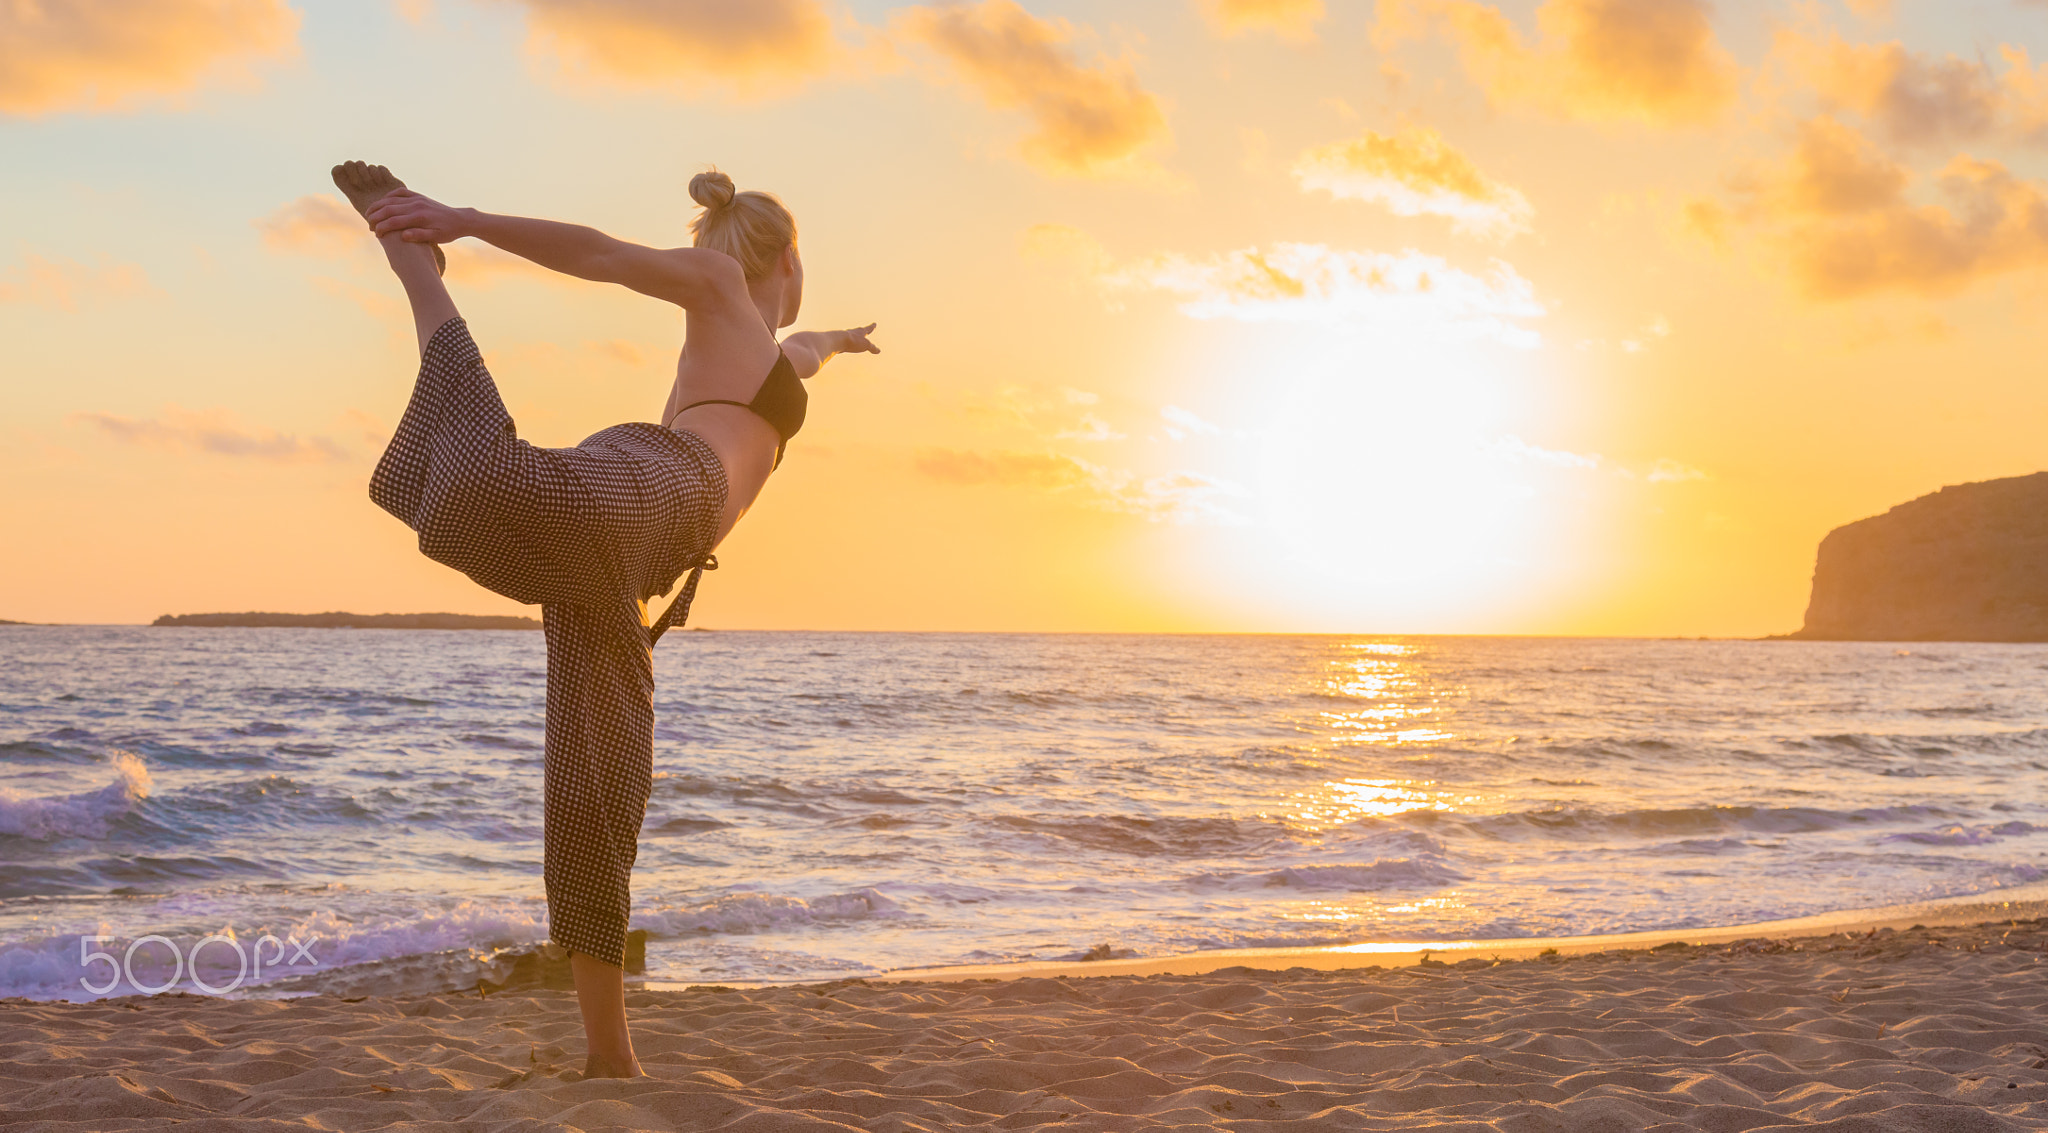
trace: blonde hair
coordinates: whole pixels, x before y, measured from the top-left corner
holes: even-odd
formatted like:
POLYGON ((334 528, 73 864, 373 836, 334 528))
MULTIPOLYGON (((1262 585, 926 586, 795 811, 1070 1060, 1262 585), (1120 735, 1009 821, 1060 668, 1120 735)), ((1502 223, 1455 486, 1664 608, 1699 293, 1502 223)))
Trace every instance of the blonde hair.
POLYGON ((689 195, 704 209, 690 223, 694 246, 724 252, 740 263, 748 280, 763 278, 772 270, 779 256, 796 241, 796 227, 792 213, 772 194, 759 191, 737 192, 730 176, 714 169, 695 175, 689 185, 689 195))

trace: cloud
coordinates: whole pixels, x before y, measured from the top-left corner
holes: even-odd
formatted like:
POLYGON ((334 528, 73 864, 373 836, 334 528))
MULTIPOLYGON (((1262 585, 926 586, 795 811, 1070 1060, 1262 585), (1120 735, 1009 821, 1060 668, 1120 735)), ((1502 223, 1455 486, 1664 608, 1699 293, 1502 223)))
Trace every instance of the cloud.
POLYGON ((1825 116, 1800 124, 1798 142, 1774 188, 1776 208, 1797 215, 1821 216, 1854 214, 1884 207, 1899 201, 1910 179, 1910 171, 1881 152, 1854 129, 1825 116))
POLYGON ((580 282, 575 277, 553 271, 522 257, 481 241, 467 240, 442 246, 447 258, 446 278, 452 282, 471 285, 488 285, 502 278, 525 278, 566 285, 580 282))
POLYGON ((941 57, 959 80, 976 89, 991 107, 1023 109, 1035 128, 1020 145, 1023 157, 1047 173, 1080 176, 1131 175, 1155 170, 1142 151, 1169 138, 1169 131, 1158 98, 1140 87, 1129 58, 1101 59, 1085 66, 1074 51, 1075 30, 1065 19, 1040 20, 1010 0, 985 0, 977 5, 952 4, 914 8, 898 13, 891 25, 901 40, 925 46, 941 57))
POLYGON ((158 418, 129 418, 100 413, 73 414, 73 420, 93 426, 117 442, 142 447, 262 460, 282 464, 335 462, 348 459, 348 453, 326 436, 301 437, 272 430, 248 429, 237 424, 226 410, 216 409, 197 413, 171 406, 158 418))
POLYGON ((1172 440, 1181 441, 1190 436, 1219 435, 1225 432, 1222 427, 1208 421, 1191 411, 1177 406, 1169 405, 1161 408, 1160 417, 1167 422, 1166 432, 1172 440))
POLYGON ((1538 464, 1556 468, 1599 469, 1603 463, 1601 456, 1548 449, 1528 443, 1513 435, 1504 435, 1494 440, 1489 447, 1493 454, 1513 462, 1538 464))
POLYGON ((991 420, 1003 426, 1019 428, 1035 438, 1046 440, 1113 441, 1127 438, 1093 412, 1077 411, 1079 407, 1098 405, 1101 400, 1100 394, 1067 387, 1048 392, 1044 387, 1003 386, 993 396, 969 398, 964 408, 970 415, 991 420))
POLYGON ((1200 7, 1212 27, 1226 37, 1250 30, 1269 30, 1285 38, 1304 40, 1312 38, 1314 24, 1324 16, 1324 0, 1200 0, 1200 7))
POLYGON ((915 457, 915 470, 930 479, 954 485, 987 485, 1057 489, 1091 482, 1091 465, 1057 453, 1005 451, 987 454, 970 451, 943 449, 925 449, 915 457))
POLYGON ((1717 249, 1727 246, 1732 219, 1727 208, 1717 201, 1703 197, 1692 197, 1683 201, 1679 208, 1678 223, 1682 232, 1702 240, 1717 249))
POLYGON ((2025 47, 2002 45, 1996 50, 2006 69, 1997 75, 1987 59, 1913 52, 1900 42, 1851 43, 1829 29, 1786 29, 1777 34, 1772 52, 1793 76, 1808 86, 1827 112, 1852 114, 1869 124, 1877 135, 1895 146, 1928 149, 1950 147, 1990 139, 2040 144, 2048 140, 2048 63, 2035 68, 2025 47))
POLYGON ((1075 427, 1054 433, 1055 439, 1101 442, 1126 439, 1126 434, 1116 431, 1103 420, 1092 413, 1084 413, 1075 427))
POLYGON ((339 257, 370 245, 373 239, 365 221, 350 205, 334 195, 322 193, 303 196, 252 222, 266 247, 274 251, 307 254, 326 257, 339 257))
POLYGON ((1099 496, 1096 507, 1140 516, 1152 522, 1168 522, 1184 525, 1204 524, 1224 526, 1242 526, 1250 521, 1232 509, 1227 501, 1249 498, 1251 492, 1232 482, 1196 472, 1183 470, 1143 479, 1134 478, 1109 486, 1098 486, 1099 496))
POLYGON ((1304 190, 1324 190, 1339 198, 1380 203, 1399 216, 1435 215, 1450 218, 1456 231, 1503 239, 1528 230, 1533 210, 1519 191, 1486 178, 1470 161, 1430 128, 1413 126, 1395 137, 1369 131, 1359 138, 1305 150, 1293 169, 1304 190))
POLYGON ((1667 457, 1657 459, 1646 472, 1610 463, 1600 455, 1542 448, 1511 434, 1497 437, 1483 447, 1484 454, 1515 464, 1531 464, 1565 470, 1600 472, 1626 480, 1643 480, 1653 484, 1680 483, 1711 479, 1707 473, 1667 457))
POLYGON ((1544 315, 1529 283, 1499 260, 1478 275, 1453 267, 1441 258, 1411 250, 1395 254, 1332 249, 1320 244, 1280 243, 1265 250, 1251 248, 1200 258, 1167 253, 1112 268, 1098 277, 1106 288, 1162 291, 1182 296, 1181 310, 1193 318, 1369 324, 1384 330, 1442 334, 1460 338, 1491 337, 1518 346, 1535 346, 1541 339, 1517 321, 1544 315))
MULTIPOLYGON (((376 251, 376 242, 362 218, 349 205, 331 194, 312 194, 298 198, 252 222, 265 246, 275 252, 338 259, 376 251)), ((446 277, 452 282, 471 285, 488 285, 506 277, 535 279, 567 284, 573 279, 481 241, 466 240, 442 246, 447 259, 446 277)))
POLYGON ((1138 516, 1157 523, 1238 525, 1247 521, 1227 506, 1226 501, 1250 497, 1247 489, 1228 481, 1185 469, 1147 478, 1125 470, 1110 469, 1054 452, 1002 451, 991 453, 945 449, 925 449, 916 456, 913 467, 926 478, 951 485, 1026 488, 1079 494, 1091 508, 1138 516))
POLYGON ((82 300, 104 300, 148 295, 156 291, 139 265, 102 259, 98 266, 88 266, 74 260, 50 260, 34 254, 26 254, 22 265, 0 274, 0 303, 27 303, 48 306, 69 312, 77 310, 82 300))
POLYGON ((1670 458, 1659 458, 1645 478, 1652 483, 1675 483, 1707 480, 1711 478, 1703 471, 1686 465, 1670 458))
POLYGON ((181 93, 254 58, 289 55, 294 49, 299 15, 278 0, 7 0, 0 2, 0 114, 27 116, 71 110, 104 111, 126 107, 148 97, 181 93))
POLYGON ((1940 58, 1907 50, 1902 43, 1851 44, 1832 31, 1823 39, 1791 29, 1778 34, 1775 50, 1793 72, 1810 85, 1829 109, 1850 111, 1871 122, 1886 139, 1902 145, 1946 146, 1983 137, 1999 126, 2008 95, 1984 63, 1951 55, 1940 58))
POLYGON ((1753 217, 1787 257, 1795 284, 1809 297, 1834 301, 1892 290, 1939 296, 1957 292, 1984 278, 2048 263, 2048 186, 2018 177, 1999 162, 1959 156, 1932 177, 1932 189, 1941 203, 1917 203, 1909 196, 1914 176, 1854 130, 1830 118, 1803 123, 1793 152, 1782 165, 1742 185, 1753 217))
POLYGON ((1536 13, 1541 35, 1535 45, 1525 43, 1520 29, 1496 7, 1471 0, 1380 0, 1376 39, 1384 49, 1438 27, 1455 43, 1466 71, 1496 102, 1521 106, 1561 118, 1591 121, 1635 121, 1657 126, 1698 125, 1716 120, 1735 99, 1738 68, 1714 36, 1706 0, 1545 0, 1536 13))
POLYGON ((694 90, 727 83, 740 93, 756 94, 785 89, 831 66, 837 48, 830 13, 816 0, 514 0, 526 10, 530 51, 556 62, 567 77, 646 87, 677 87, 694 90))

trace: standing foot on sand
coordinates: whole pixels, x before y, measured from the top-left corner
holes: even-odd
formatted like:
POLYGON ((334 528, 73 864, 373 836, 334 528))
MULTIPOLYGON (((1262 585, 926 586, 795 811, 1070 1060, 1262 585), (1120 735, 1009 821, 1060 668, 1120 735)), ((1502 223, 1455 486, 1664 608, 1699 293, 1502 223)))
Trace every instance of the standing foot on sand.
MULTIPOLYGON (((371 166, 361 161, 349 161, 333 167, 331 174, 333 181, 359 213, 365 215, 376 202, 391 192, 405 187, 404 183, 382 165, 371 166)), ((445 274, 446 258, 439 245, 430 245, 438 272, 445 274)))
POLYGON ((643 1072, 636 1059, 620 1062, 591 1056, 587 1060, 582 1076, 586 1080, 596 1078, 633 1078, 643 1076, 643 1072))

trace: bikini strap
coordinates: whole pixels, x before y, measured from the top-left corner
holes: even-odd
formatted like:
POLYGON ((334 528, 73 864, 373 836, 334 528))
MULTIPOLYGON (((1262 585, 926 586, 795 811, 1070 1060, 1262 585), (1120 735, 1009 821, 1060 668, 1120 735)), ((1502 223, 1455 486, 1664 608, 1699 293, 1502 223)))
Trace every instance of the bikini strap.
POLYGON ((716 404, 723 405, 730 405, 752 410, 751 404, 727 399, 710 399, 690 404, 677 410, 678 414, 700 406, 716 404))

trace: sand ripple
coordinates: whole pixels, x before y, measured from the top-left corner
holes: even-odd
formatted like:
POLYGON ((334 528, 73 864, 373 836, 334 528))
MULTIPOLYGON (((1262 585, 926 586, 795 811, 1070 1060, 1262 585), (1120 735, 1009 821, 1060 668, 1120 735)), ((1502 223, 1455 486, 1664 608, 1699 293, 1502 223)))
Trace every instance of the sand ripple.
POLYGON ((1411 1129, 1541 1131, 1814 1129, 1845 1133, 1985 1133, 2048 1128, 2048 920, 2005 925, 1541 960, 1331 973, 1231 970, 1203 976, 646 992, 631 997, 647 1079, 621 1083, 569 1081, 581 1039, 573 997, 558 990, 476 996, 231 1002, 180 996, 77 1004, 9 1002, 0 1020, 0 1111, 10 1129, 145 1130, 188 1120, 208 1129, 745 1130, 1060 1128, 1115 1130, 1192 1127, 1271 1131, 1411 1129))

